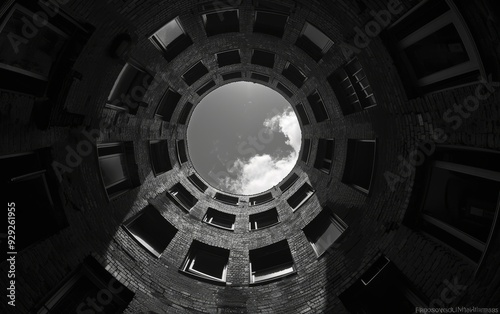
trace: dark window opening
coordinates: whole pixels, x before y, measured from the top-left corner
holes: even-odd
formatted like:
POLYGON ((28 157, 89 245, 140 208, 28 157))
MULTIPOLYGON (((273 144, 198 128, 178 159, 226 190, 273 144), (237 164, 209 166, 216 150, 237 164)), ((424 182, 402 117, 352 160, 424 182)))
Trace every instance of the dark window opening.
POLYGON ((212 88, 216 86, 216 83, 212 80, 206 83, 206 84, 196 91, 196 93, 200 96, 201 96, 212 88))
POLYGON ((133 142, 126 142, 122 143, 115 143, 97 144, 98 160, 102 181, 105 188, 108 199, 113 199, 140 185, 137 165, 135 159, 133 142))
POLYGON ((322 122, 329 119, 329 117, 323 101, 318 91, 317 90, 310 94, 307 98, 314 115, 317 122, 322 122))
POLYGON ((242 73, 240 72, 232 72, 230 73, 222 74, 222 77, 224 81, 236 79, 242 78, 242 73))
POLYGON ((189 212, 196 204, 198 201, 195 196, 193 196, 181 183, 177 183, 168 191, 167 195, 171 197, 176 204, 185 210, 189 212))
POLYGON ((342 182, 351 186, 367 194, 369 193, 371 186, 375 164, 376 144, 375 140, 361 140, 349 139, 347 145, 347 150, 345 167, 342 182))
POLYGON ((415 313, 415 308, 428 306, 429 301, 422 297, 422 294, 418 292, 410 284, 407 278, 397 269, 395 265, 382 255, 362 277, 362 279, 357 281, 350 287, 338 296, 343 304, 350 313, 360 314, 363 313, 415 313))
POLYGON ((208 36, 212 36, 220 34, 228 33, 233 32, 239 32, 239 10, 227 10, 225 11, 219 11, 211 13, 203 14, 203 18, 206 32, 208 36))
POLYGON ((37 1, 3 1, 11 4, 3 7, 2 23, 0 25, 0 40, 2 48, 0 52, 0 89, 32 95, 36 97, 32 115, 37 128, 46 129, 52 125, 60 126, 77 125, 83 124, 83 115, 67 112, 65 108, 67 97, 74 81, 82 78, 80 73, 73 69, 74 64, 83 50, 94 30, 92 26, 80 23, 64 12, 62 8, 58 8, 59 14, 51 17, 43 27, 35 27, 36 32, 27 30, 32 21, 40 20, 40 6, 37 1), (24 35, 29 33, 29 38, 24 35), (23 22, 28 20, 30 24, 23 22), (50 114, 56 111, 56 115, 50 114))
POLYGON ((257 50, 253 50, 251 61, 252 64, 259 65, 265 67, 272 68, 274 67, 275 59, 275 54, 265 51, 257 50))
MULTIPOLYGON (((16 204, 7 203, 9 215, 15 210, 16 226, 18 230, 24 230, 28 232, 17 232, 15 251, 20 252, 31 245, 56 233, 68 226, 66 217, 59 193, 59 182, 60 174, 53 171, 50 148, 36 150, 35 152, 19 153, 14 155, 0 156, 0 165, 2 170, 0 174, 2 193, 16 204)), ((7 239, 0 243, 5 252, 9 252, 7 239)))
POLYGON ((99 307, 102 313, 122 313, 127 307, 134 297, 134 293, 122 284, 102 267, 94 258, 89 256, 84 259, 84 261, 68 280, 63 282, 55 293, 51 295, 48 299, 44 300, 36 313, 43 314, 47 314, 89 312, 94 312, 95 308, 88 304, 88 300, 97 296, 102 296, 101 291, 107 291, 105 302, 100 302, 99 307))
POLYGON ((125 222, 123 226, 127 233, 132 237, 142 246, 147 249, 150 253, 159 258, 164 250, 165 250, 176 234, 178 230, 173 226, 152 206, 148 205, 138 214, 125 222))
POLYGON ((181 140, 177 141, 177 156, 180 164, 182 164, 188 161, 187 154, 186 146, 185 144, 185 140, 181 140))
POLYGON ((324 54, 330 49, 333 44, 333 41, 321 31, 312 25, 310 23, 306 22, 304 27, 300 36, 296 42, 296 46, 297 46, 307 53, 311 58, 317 62, 322 59, 324 54))
POLYGON ((303 152, 302 150, 301 161, 304 161, 302 162, 307 163, 309 160, 311 145, 311 140, 309 139, 304 139, 303 152))
POLYGON ((314 162, 314 167, 318 169, 327 174, 330 173, 333 161, 334 149, 334 140, 330 139, 318 139, 318 145, 315 163, 314 162))
POLYGON ((195 240, 191 246, 188 254, 182 265, 181 270, 192 275, 205 279, 221 282, 225 282, 226 278, 227 268, 229 260, 229 250, 204 244, 195 240))
POLYGON ((284 94, 290 98, 294 95, 292 91, 291 91, 285 86, 281 83, 278 82, 277 86, 278 90, 282 91, 284 94))
POLYGON ((267 193, 265 194, 249 198, 249 205, 251 206, 255 206, 267 203, 273 200, 274 198, 272 194, 273 193, 267 193))
POLYGON ((404 224, 423 231, 477 264, 477 270, 481 266, 483 257, 488 250, 490 241, 498 225, 498 213, 500 209, 500 166, 498 162, 499 153, 495 151, 481 150, 466 147, 462 148, 438 146, 431 159, 424 164, 424 168, 416 173, 415 196, 418 197, 420 206, 414 209, 410 209, 404 219, 404 224))
POLYGON ((284 192, 289 189, 289 188, 293 186, 293 185, 299 178, 299 176, 295 173, 293 173, 284 183, 280 185, 280 189, 283 193, 284 192))
POLYGON ((306 125, 310 124, 310 121, 303 105, 301 104, 297 104, 296 107, 297 112, 301 121, 302 125, 306 125))
POLYGON ((178 93, 169 88, 163 95, 158 106, 156 111, 155 116, 167 122, 170 122, 174 112, 182 96, 178 93))
POLYGON ((181 25, 179 18, 177 17, 166 24, 150 37, 150 40, 155 46, 163 55, 166 60, 170 62, 171 61, 191 45, 194 43, 189 36, 185 33, 181 25))
POLYGON ((327 80, 338 98, 341 109, 344 115, 355 113, 374 106, 377 104, 371 87, 368 81, 365 73, 357 59, 353 59, 349 64, 333 73, 327 80))
POLYGON ((196 174, 191 174, 193 175, 188 176, 188 180, 199 190, 203 193, 207 190, 208 186, 204 183, 203 182, 196 174))
POLYGON ((147 103, 143 102, 143 98, 154 78, 154 77, 141 67, 127 63, 123 68, 115 82, 113 87, 108 97, 106 107, 111 109, 122 110, 135 115, 138 111, 139 107, 148 107, 147 103))
POLYGON ((347 225, 337 216, 330 211, 330 209, 326 208, 306 226, 303 230, 318 258, 322 255, 342 236, 343 232, 347 229, 347 225))
POLYGON ((180 114, 178 119, 178 123, 184 125, 186 124, 190 114, 194 106, 191 102, 187 102, 184 106, 180 114))
POLYGON ((249 251, 251 283, 258 283, 272 280, 286 276, 295 272, 295 268, 293 258, 291 254, 290 248, 286 240, 282 240, 282 241, 263 247, 249 251))
POLYGON ((288 16, 283 14, 272 12, 267 12, 259 10, 255 12, 255 21, 254 25, 253 32, 265 34, 277 37, 282 38, 284 34, 286 25, 288 20, 288 16))
POLYGON ((453 9, 443 0, 439 0, 426 3, 411 11, 381 35, 391 54, 409 99, 451 88, 476 83, 484 71, 480 56, 466 24, 462 20, 460 13, 453 9))
POLYGON ((263 229, 269 227, 270 227, 279 223, 279 216, 276 208, 272 208, 264 212, 249 215, 249 230, 256 230, 263 229))
POLYGON ((168 148, 168 140, 161 140, 159 141, 150 141, 150 157, 154 174, 156 176, 157 176, 171 170, 172 166, 170 160, 168 148))
POLYGON ((289 62, 288 62, 285 67, 285 68, 282 73, 282 75, 295 85, 296 87, 300 89, 303 85, 307 78, 299 69, 289 62))
POLYGON ((240 198, 227 195, 217 192, 214 197, 214 199, 226 204, 235 206, 239 205, 239 199, 240 198))
POLYGON ((251 76, 252 79, 262 81, 268 83, 270 81, 270 77, 262 74, 256 73, 252 73, 251 76))
POLYGON ((187 71, 182 75, 182 79, 190 86, 200 79, 206 74, 209 73, 209 72, 205 65, 200 61, 193 66, 187 71))
POLYGON ((228 230, 234 230, 235 223, 236 217, 235 215, 226 213, 219 211, 216 210, 212 208, 208 208, 206 215, 204 216, 203 221, 216 227, 228 230))
POLYGON ((222 67, 230 65, 237 64, 241 63, 240 51, 238 50, 230 50, 232 51, 221 52, 216 55, 219 68, 220 67, 222 67))
POLYGON ((294 194, 287 199, 287 202, 291 208, 295 211, 305 203, 306 203, 309 198, 313 195, 315 191, 308 183, 304 183, 294 194))

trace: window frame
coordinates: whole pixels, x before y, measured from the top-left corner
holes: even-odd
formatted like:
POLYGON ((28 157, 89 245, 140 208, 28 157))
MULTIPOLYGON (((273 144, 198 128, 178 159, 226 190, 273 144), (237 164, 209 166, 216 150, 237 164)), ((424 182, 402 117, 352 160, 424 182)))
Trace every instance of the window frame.
POLYGON ((207 244, 194 240, 181 266, 180 271, 184 273, 189 274, 198 278, 207 280, 215 282, 222 284, 226 284, 227 280, 227 268, 228 270, 230 252, 229 250, 222 248, 211 246, 207 244), (215 277, 211 275, 202 272, 194 268, 194 265, 199 257, 200 251, 204 254, 212 255, 222 259, 226 258, 225 256, 221 256, 212 251, 218 251, 222 254, 222 250, 227 251, 227 258, 222 270, 222 277, 215 277))
POLYGON ((240 26, 241 22, 240 17, 240 10, 237 8, 233 6, 229 6, 225 8, 219 8, 212 10, 208 10, 201 14, 201 16, 205 33, 207 37, 210 37, 234 32, 237 33, 241 31, 241 27, 240 26), (221 21, 225 19, 220 16, 220 14, 227 12, 234 12, 232 11, 236 11, 236 17, 238 21, 237 28, 236 32, 232 30, 230 31, 224 31, 213 34, 209 34, 207 30, 207 24, 208 20, 207 15, 211 15, 214 14, 219 15, 219 20, 221 21))
MULTIPOLYGON (((485 256, 489 249, 491 240, 495 230, 499 228, 500 222, 500 192, 499 192, 494 216, 492 222, 487 240, 485 243, 464 231, 452 226, 445 222, 424 213, 425 202, 429 192, 429 188, 432 177, 429 175, 426 183, 424 197, 420 209, 420 216, 422 220, 445 232, 449 235, 481 252, 479 260, 477 262, 450 244, 445 240, 433 235, 425 230, 425 227, 421 228, 421 232, 441 243, 471 262, 477 267, 474 276, 483 263, 485 256)), ((493 181, 500 182, 500 172, 492 170, 476 167, 450 162, 437 160, 432 163, 431 170, 437 168, 441 169, 473 176, 493 181)))
POLYGON ((154 45, 156 49, 162 53, 163 57, 169 62, 173 61, 180 53, 180 52, 174 53, 176 54, 171 56, 168 54, 175 50, 173 49, 181 45, 181 41, 183 37, 186 41, 182 43, 182 48, 181 52, 186 49, 193 44, 192 39, 184 29, 180 20, 180 15, 175 17, 163 25, 152 34, 148 38, 150 42, 154 45), (181 31, 183 33, 172 39, 166 46, 157 34, 161 30, 172 22, 175 22, 177 26, 181 31))
POLYGON ((320 137, 318 140, 318 144, 316 152, 316 158, 314 163, 314 167, 320 171, 328 175, 331 173, 332 168, 334 160, 335 152, 335 140, 332 138, 325 139, 320 137), (331 156, 327 156, 327 152, 330 147, 332 151, 331 156), (325 162, 329 164, 329 167, 324 167, 325 162), (320 155, 321 152, 322 154, 324 149, 324 154, 320 155))
POLYGON ((311 199, 314 194, 315 194, 316 190, 312 188, 312 187, 308 182, 304 182, 299 189, 296 190, 292 195, 288 197, 287 201, 288 205, 292 208, 293 212, 297 211, 300 208, 307 202, 311 199), (294 207, 291 206, 289 202, 290 199, 296 196, 299 192, 304 193, 305 192, 306 196, 294 207), (305 191, 301 191, 304 189, 308 189, 305 191))
MULTIPOLYGON (((203 218, 202 221, 210 225, 224 230, 233 231, 235 230, 236 219, 236 215, 223 212, 217 210, 213 208, 208 208, 208 209, 203 218), (232 226, 230 227, 226 227, 222 225, 213 222, 217 215, 222 216, 232 216, 234 219, 232 222, 232 226), (210 217, 208 216, 212 214, 210 217)), ((224 218, 222 217, 221 218, 224 220, 224 218)))
MULTIPOLYGON (((325 254, 344 234, 344 232, 348 229, 348 225, 339 217, 328 209, 325 209, 317 216, 307 225, 302 229, 308 241, 312 247, 315 253, 317 258, 319 258, 325 254), (324 237, 328 228, 320 235, 314 234, 318 236, 315 242, 311 239, 313 235, 308 235, 306 230, 309 226, 318 224, 318 220, 326 220, 327 218, 330 222, 330 226, 335 227, 340 234, 332 241, 328 245, 328 247, 322 248, 317 245, 318 240, 324 237)), ((328 234, 326 237, 329 238, 328 234)))
POLYGON ((349 159, 351 161, 355 159, 353 158, 348 158, 348 149, 346 152, 346 161, 344 165, 344 171, 342 177, 341 182, 367 195, 370 195, 370 192, 373 186, 374 174, 376 169, 377 155, 377 139, 348 139, 348 144, 346 145, 349 145, 349 141, 362 142, 367 142, 374 143, 373 155, 372 168, 372 172, 370 178, 370 185, 368 189, 366 189, 354 183, 350 182, 345 182, 348 181, 346 177, 346 166, 349 159))
POLYGON ((251 231, 255 231, 264 229, 269 228, 276 225, 280 223, 279 214, 276 207, 271 208, 265 211, 249 215, 249 221, 248 230, 251 231), (272 217, 276 217, 276 221, 262 227, 259 227, 257 219, 264 220, 261 218, 272 217), (252 221, 252 217, 257 218, 252 221))
MULTIPOLYGON (((486 77, 485 69, 478 48, 466 22, 456 5, 451 0, 443 0, 449 9, 444 13, 436 17, 432 20, 400 40, 395 44, 396 53, 403 63, 404 71, 412 78, 410 83, 414 90, 409 93, 416 94, 409 97, 414 98, 428 95, 448 90, 475 84, 479 81, 476 80, 446 87, 437 87, 427 91, 422 90, 422 89, 460 76, 474 71, 478 71, 481 77, 486 77), (416 77, 413 65, 406 56, 404 50, 420 40, 424 39, 449 25, 453 25, 466 51, 469 61, 435 72, 419 79, 416 77)), ((393 31, 397 28, 399 23, 407 18, 420 8, 431 1, 427 0, 420 3, 387 28, 389 32, 393 31)))
POLYGON ((263 247, 249 250, 249 279, 250 285, 255 285, 275 281, 289 276, 295 274, 297 270, 293 256, 287 240, 286 239, 263 247), (252 250, 253 254, 256 259, 262 259, 270 255, 283 252, 290 256, 290 261, 271 266, 260 270, 257 272, 263 272, 263 275, 256 275, 256 271, 254 269, 252 261, 252 250), (278 272, 273 272, 278 269, 282 269, 278 272), (256 253, 259 256, 255 256, 256 253))
POLYGON ((148 205, 139 212, 127 220, 122 224, 122 228, 126 231, 127 234, 137 242, 150 253, 157 258, 160 258, 161 256, 173 239, 178 231, 178 229, 173 226, 157 209, 150 205, 148 205), (150 215, 145 211, 156 211, 160 217, 166 221, 162 224, 168 223, 172 229, 176 229, 173 233, 172 237, 165 246, 165 248, 161 253, 155 249, 146 241, 132 231, 131 225, 133 224, 144 215, 150 215))
MULTIPOLYGON (((130 142, 109 142, 105 143, 100 143, 96 144, 96 148, 97 162, 99 169, 99 177, 107 197, 108 201, 114 200, 125 194, 139 185, 134 179, 137 174, 135 174, 136 169, 129 169, 129 164, 134 163, 135 165, 135 156, 128 153, 126 149, 126 145, 130 145, 130 142), (123 178, 106 186, 102 169, 100 163, 101 160, 104 160, 117 157, 117 155, 120 159, 120 161, 124 160, 124 164, 121 164, 123 172, 123 178), (104 148, 109 148, 111 147, 120 147, 120 152, 101 156, 99 153, 99 149, 104 148), (108 189, 116 186, 125 182, 128 183, 128 187, 124 188, 117 192, 109 194, 108 189)), ((135 155, 135 149, 134 152, 135 155)))
POLYGON ((149 142, 149 150, 151 166, 153 171, 154 176, 156 177, 165 173, 173 169, 168 149, 168 140, 152 140, 150 141, 149 142), (157 145, 158 144, 166 145, 167 151, 167 155, 163 156, 168 162, 167 166, 170 166, 168 167, 169 169, 168 170, 159 172, 156 168, 157 168, 154 163, 155 158, 152 158, 153 154, 153 145, 157 145))
POLYGON ((175 203, 185 211, 189 213, 196 205, 199 201, 182 183, 178 182, 177 183, 172 186, 172 187, 168 189, 167 194, 170 198, 174 200, 175 203), (186 198, 190 197, 189 198, 194 198, 194 202, 191 207, 187 207, 192 204, 190 204, 186 203, 186 198), (182 193, 189 193, 189 195, 185 195, 182 193), (180 195, 181 197, 177 196, 180 195))

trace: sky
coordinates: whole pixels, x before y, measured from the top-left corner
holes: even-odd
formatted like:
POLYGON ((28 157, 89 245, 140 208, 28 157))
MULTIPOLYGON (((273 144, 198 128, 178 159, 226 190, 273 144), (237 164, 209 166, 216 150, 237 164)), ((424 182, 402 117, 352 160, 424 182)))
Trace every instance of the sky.
POLYGON ((188 124, 187 142, 189 155, 194 166, 199 175, 215 188, 235 194, 248 195, 259 193, 267 190, 276 185, 291 172, 297 161, 301 145, 301 132, 298 120, 289 102, 277 92, 263 85, 250 82, 237 82, 225 85, 208 94, 195 108, 188 124))

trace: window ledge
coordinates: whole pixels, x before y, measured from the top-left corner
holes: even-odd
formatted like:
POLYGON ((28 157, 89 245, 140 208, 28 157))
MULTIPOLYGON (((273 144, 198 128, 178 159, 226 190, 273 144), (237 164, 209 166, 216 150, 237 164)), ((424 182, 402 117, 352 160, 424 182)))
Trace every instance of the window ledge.
POLYGON ((206 277, 201 276, 179 269, 178 271, 182 274, 186 275, 188 277, 192 277, 190 278, 196 279, 203 282, 221 286, 226 286, 227 284, 227 282, 225 281, 213 279, 210 279, 206 277))
POLYGON ((268 279, 255 282, 251 282, 250 281, 249 286, 257 286, 270 283, 274 281, 278 281, 283 279, 297 275, 297 271, 295 269, 294 271, 286 274, 275 277, 268 279))

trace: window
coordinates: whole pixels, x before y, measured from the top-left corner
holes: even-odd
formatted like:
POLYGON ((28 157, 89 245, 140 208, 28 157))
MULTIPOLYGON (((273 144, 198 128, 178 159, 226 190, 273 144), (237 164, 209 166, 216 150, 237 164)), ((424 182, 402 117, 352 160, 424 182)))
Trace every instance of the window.
POLYGON ((299 116, 300 120, 302 124, 302 125, 306 125, 310 124, 310 121, 303 105, 301 104, 297 104, 296 107, 297 112, 299 116))
POLYGON ((295 211, 300 207, 313 195, 315 191, 308 183, 304 183, 292 196, 287 199, 288 204, 292 207, 293 211, 295 211))
POLYGON ((216 210, 212 208, 208 208, 206 215, 204 216, 203 221, 214 226, 227 230, 234 230, 235 221, 236 217, 235 215, 226 213, 219 211, 216 210))
POLYGON ((239 32, 239 10, 233 9, 227 9, 225 10, 219 10, 215 12, 203 14, 203 20, 207 36, 212 36, 220 34, 228 33, 233 32, 239 32))
POLYGON ((75 313, 94 312, 95 308, 95 304, 94 300, 104 299, 101 291, 107 291, 105 302, 99 302, 98 305, 102 313, 122 313, 127 307, 134 297, 134 293, 108 273, 93 257, 86 257, 82 265, 73 273, 70 279, 64 282, 55 293, 45 300, 36 313, 39 314, 75 313))
POLYGON ((254 249, 249 251, 250 267, 250 283, 260 283, 276 279, 295 273, 295 267, 288 243, 285 239, 281 241, 264 247, 254 249))
POLYGON ((216 54, 218 65, 220 67, 241 63, 240 51, 238 50, 229 50, 231 51, 227 51, 216 54))
POLYGON ((265 51, 257 50, 253 50, 251 61, 252 64, 259 65, 265 67, 272 68, 274 67, 275 59, 275 54, 265 51))
POLYGON ((270 227, 279 223, 279 218, 278 213, 276 208, 272 208, 264 212, 249 215, 249 230, 253 231, 254 230, 264 229, 265 228, 270 227))
POLYGON ((267 193, 265 194, 249 198, 249 206, 255 206, 267 203, 273 200, 274 199, 272 193, 267 193))
POLYGON ((105 188, 108 199, 113 199, 121 195, 131 189, 140 185, 138 174, 138 168, 135 159, 133 142, 125 142, 121 143, 112 143, 98 144, 97 146, 99 167, 103 184, 105 188))
POLYGON ((201 278, 221 282, 226 282, 227 269, 229 258, 229 250, 208 245, 194 240, 191 246, 188 254, 182 265, 181 270, 185 272, 201 278))
POLYGON ((179 162, 181 165, 186 162, 188 161, 186 148, 185 144, 185 140, 181 140, 177 141, 177 155, 179 162))
POLYGON ((181 183, 177 183, 168 191, 167 196, 168 196, 179 206, 185 210, 189 212, 196 204, 198 201, 181 183))
POLYGON ((52 103, 64 102, 66 94, 71 86, 74 71, 72 69, 74 63, 80 54, 92 32, 86 25, 81 25, 60 9, 57 15, 51 17, 45 26, 36 28, 36 33, 28 30, 25 21, 39 20, 41 16, 34 14, 42 10, 52 10, 47 8, 45 3, 38 3, 34 1, 10 1, 11 6, 4 6, 4 15, 0 16, 0 69, 0 89, 4 89, 40 97, 44 96, 49 98, 52 103), (29 40, 26 39, 25 32, 29 35, 29 40))
POLYGON ((426 300, 422 295, 411 286, 408 280, 396 267, 393 263, 388 260, 385 256, 380 256, 362 276, 360 280, 358 280, 342 293, 338 297, 350 313, 415 313, 415 308, 428 306, 430 300, 426 300))
POLYGON ((338 98, 341 109, 344 115, 355 113, 371 107, 376 106, 376 101, 371 87, 368 81, 365 73, 357 59, 356 58, 344 67, 333 73, 327 80, 338 98))
POLYGON ((309 139, 304 139, 303 150, 302 149, 301 161, 304 161, 302 162, 307 163, 309 160, 311 144, 311 140, 309 139))
POLYGON ((180 99, 183 96, 169 88, 163 95, 158 106, 156 111, 155 116, 163 120, 163 121, 170 122, 171 119, 180 99))
POLYGON ((217 192, 214 197, 214 199, 219 201, 220 202, 227 204, 236 206, 239 205, 239 198, 235 197, 234 197, 217 192))
POLYGON ((262 74, 256 73, 252 73, 251 76, 252 79, 268 83, 270 81, 270 77, 262 74))
POLYGON ((187 102, 184 106, 180 114, 178 119, 178 123, 184 125, 186 124, 190 114, 194 106, 191 102, 187 102))
POLYGON ((139 244, 145 248, 156 257, 159 258, 176 234, 178 230, 167 221, 155 208, 148 204, 140 213, 128 220, 123 225, 123 227, 129 235, 135 239, 139 244))
MULTIPOLYGON (((49 148, 34 151, 3 156, 0 156, 0 166, 2 170, 0 174, 0 187, 3 194, 16 204, 7 206, 11 208, 15 208, 16 228, 28 232, 17 232, 15 251, 19 252, 31 245, 56 233, 68 225, 64 210, 59 194, 59 188, 58 177, 62 180, 59 173, 54 173, 52 166, 52 159, 49 148)), ((0 247, 6 252, 11 252, 7 246, 7 240, 0 242, 0 247)))
POLYGON ((299 176, 295 173, 293 173, 284 183, 280 185, 280 190, 283 192, 287 191, 299 178, 299 176))
POLYGON ((439 147, 433 156, 434 160, 429 161, 426 165, 425 175, 418 182, 424 183, 423 190, 424 192, 419 215, 414 219, 420 223, 415 226, 468 258, 479 266, 483 256, 488 249, 489 242, 498 225, 498 214, 500 206, 500 166, 498 162, 499 154, 495 151, 469 149, 465 148, 439 147))
POLYGON ((182 79, 190 86, 200 79, 206 74, 209 73, 209 72, 205 65, 200 61, 199 61, 186 72, 182 75, 182 79))
POLYGON ((240 72, 232 72, 230 73, 222 74, 222 77, 224 81, 236 79, 242 78, 242 73, 240 72))
POLYGON ((370 190, 375 166, 376 142, 375 140, 362 140, 348 139, 347 148, 346 160, 342 182, 355 188, 364 193, 368 194, 370 190))
POLYGON ((322 122, 329 119, 329 117, 320 94, 317 90, 310 94, 307 98, 314 115, 317 122, 322 122))
POLYGON ((318 145, 315 163, 314 162, 314 167, 318 169, 327 174, 329 174, 331 170, 333 160, 334 150, 334 140, 330 139, 318 139, 318 145))
POLYGON ((179 16, 166 24, 151 36, 149 39, 162 54, 167 61, 171 61, 183 51, 187 48, 193 43, 191 39, 184 31, 180 23, 179 16))
POLYGON ((324 209, 321 213, 308 224, 303 230, 306 236, 318 257, 324 254, 333 243, 338 240, 347 228, 347 226, 339 217, 332 213, 331 214, 329 209, 324 209))
POLYGON ((216 83, 212 80, 211 80, 208 82, 196 91, 196 93, 200 96, 201 96, 207 92, 212 88, 216 86, 216 83))
POLYGON ((139 107, 148 107, 147 103, 143 102, 143 98, 154 78, 155 77, 138 65, 134 65, 131 63, 127 63, 123 68, 115 82, 113 87, 109 95, 106 105, 107 108, 126 111, 131 114, 136 114, 139 107))
POLYGON ((157 140, 155 141, 150 141, 150 157, 152 165, 153 172, 155 176, 157 176, 171 170, 172 166, 170 160, 168 149, 168 140, 157 140))
POLYGON ((288 17, 289 16, 275 12, 269 12, 258 10, 255 13, 255 21, 254 25, 253 32, 265 34, 282 38, 284 34, 286 23, 287 25, 288 17))
POLYGON ((294 95, 292 91, 290 91, 287 87, 282 84, 283 83, 278 82, 277 85, 278 90, 279 90, 284 93, 287 97, 291 98, 294 95))
POLYGON ((303 50, 313 59, 317 62, 322 59, 323 55, 332 47, 333 43, 331 39, 318 29, 312 25, 310 23, 306 22, 300 35, 296 43, 297 46, 303 50))
POLYGON ((205 192, 208 187, 207 186, 196 174, 191 174, 193 175, 188 176, 188 180, 199 190, 203 193, 205 192))
POLYGON ((485 73, 473 39, 460 13, 452 1, 444 0, 428 1, 416 7, 409 13, 389 27, 385 35, 387 44, 397 67, 409 98, 414 98, 426 94, 463 85, 477 82, 479 76, 485 73))
POLYGON ((307 78, 299 69, 289 62, 288 61, 282 73, 282 75, 295 85, 296 87, 300 89, 303 85, 307 78))

